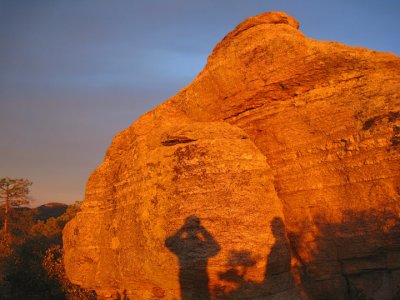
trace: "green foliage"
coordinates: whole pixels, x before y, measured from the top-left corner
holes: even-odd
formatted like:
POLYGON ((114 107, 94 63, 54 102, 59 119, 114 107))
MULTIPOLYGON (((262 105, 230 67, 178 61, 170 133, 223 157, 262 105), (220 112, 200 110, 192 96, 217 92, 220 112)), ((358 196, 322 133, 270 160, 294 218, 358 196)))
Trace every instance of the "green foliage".
MULTIPOLYGON (((31 228, 35 223, 34 216, 34 212, 30 209, 18 208, 10 211, 8 216, 9 220, 9 228, 8 243, 11 245, 19 244, 23 242, 31 233, 31 228)), ((3 226, 5 215, 4 208, 0 207, 0 222, 3 226)), ((0 235, 2 239, 4 233, 0 235)))
POLYGON ((60 245, 56 245, 47 249, 45 256, 43 260, 43 268, 45 269, 50 280, 57 282, 62 292, 66 297, 68 299, 80 299, 95 300, 96 296, 94 292, 83 289, 78 286, 71 283, 67 278, 65 272, 63 261, 62 250, 60 245))
POLYGON ((29 186, 33 184, 29 180, 20 178, 16 179, 12 179, 8 177, 0 178, 0 204, 5 204, 6 201, 9 201, 9 205, 13 207, 18 207, 22 205, 29 204, 30 201, 28 197, 29 191, 29 186))
POLYGON ((95 294, 71 283, 66 276, 63 263, 62 254, 62 230, 67 222, 72 219, 79 210, 80 203, 78 202, 70 206, 64 214, 56 218, 50 218, 46 221, 39 221, 25 225, 19 224, 23 233, 18 241, 11 246, 5 243, 0 244, 0 272, 3 276, 0 275, 0 300, 13 299, 30 299, 34 300, 38 299, 58 299, 62 300, 66 299, 96 299, 95 294))
MULTIPOLYGON (((3 242, 7 244, 11 244, 13 237, 15 237, 12 226, 11 219, 14 208, 18 208, 22 205, 28 204, 31 200, 28 198, 29 190, 29 186, 33 184, 29 180, 23 179, 12 179, 8 177, 0 178, 0 208, 2 209, 3 219, 2 218, 3 229, 2 227, 3 235, 2 233, 3 242)), ((18 222, 21 224, 23 222, 18 222)))
POLYGON ((28 239, 22 244, 14 247, 12 255, 8 259, 5 268, 5 280, 10 283, 11 287, 10 296, 14 299, 66 299, 63 295, 56 282, 48 278, 46 271, 42 266, 42 262, 46 249, 51 246, 52 242, 45 237, 37 236, 28 239))

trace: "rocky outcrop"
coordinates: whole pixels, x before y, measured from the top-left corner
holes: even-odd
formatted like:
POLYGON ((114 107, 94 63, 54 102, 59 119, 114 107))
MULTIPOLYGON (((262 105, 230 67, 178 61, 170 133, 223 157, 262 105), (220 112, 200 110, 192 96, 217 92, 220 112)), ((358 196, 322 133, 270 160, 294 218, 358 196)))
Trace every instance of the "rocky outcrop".
POLYGON ((89 178, 82 210, 66 227, 63 232, 66 271, 72 282, 97 291, 100 297, 145 299, 398 299, 400 294, 400 59, 392 54, 309 39, 298 30, 299 22, 283 13, 267 13, 245 20, 216 46, 205 68, 191 84, 169 100, 140 118, 130 127, 115 137, 103 162, 89 178))

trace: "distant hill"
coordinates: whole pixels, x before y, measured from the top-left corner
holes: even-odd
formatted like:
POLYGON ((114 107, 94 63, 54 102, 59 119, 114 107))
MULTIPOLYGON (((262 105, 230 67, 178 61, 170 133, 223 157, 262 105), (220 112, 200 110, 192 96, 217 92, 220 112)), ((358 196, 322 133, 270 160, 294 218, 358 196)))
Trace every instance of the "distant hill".
POLYGON ((62 203, 50 202, 52 203, 47 203, 38 207, 33 209, 34 212, 36 216, 35 215, 36 220, 41 220, 43 221, 48 219, 52 217, 57 217, 63 214, 64 214, 68 207, 68 205, 62 203))
MULTIPOLYGON (((60 216, 65 213, 68 207, 68 205, 61 203, 52 202, 37 207, 35 208, 24 207, 20 207, 13 209, 16 211, 23 212, 28 216, 32 214, 33 217, 35 222, 39 221, 45 221, 50 218, 53 217, 57 218, 56 217, 60 216)), ((3 222, 4 212, 2 208, 0 210, 0 229, 2 228, 3 222)))

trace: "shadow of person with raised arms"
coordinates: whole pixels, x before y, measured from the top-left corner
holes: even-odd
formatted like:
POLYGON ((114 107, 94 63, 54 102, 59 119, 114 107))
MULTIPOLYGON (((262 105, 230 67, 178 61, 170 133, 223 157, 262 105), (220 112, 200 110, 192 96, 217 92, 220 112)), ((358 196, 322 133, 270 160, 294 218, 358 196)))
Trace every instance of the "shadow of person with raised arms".
POLYGON ((211 300, 208 286, 209 280, 207 270, 207 263, 209 258, 215 256, 220 250, 220 246, 211 235, 201 224, 200 219, 196 216, 188 216, 184 224, 176 233, 165 240, 165 246, 179 258, 179 277, 182 300, 211 300))

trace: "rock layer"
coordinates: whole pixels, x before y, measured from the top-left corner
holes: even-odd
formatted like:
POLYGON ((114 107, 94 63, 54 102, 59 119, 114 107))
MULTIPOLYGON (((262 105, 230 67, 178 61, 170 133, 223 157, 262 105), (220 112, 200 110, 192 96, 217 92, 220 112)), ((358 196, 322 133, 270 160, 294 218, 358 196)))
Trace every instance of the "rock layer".
POLYGON ((245 20, 216 46, 205 68, 191 84, 169 100, 140 118, 130 127, 115 137, 104 161, 89 178, 82 210, 66 227, 63 233, 66 271, 72 282, 96 290, 101 297, 116 297, 124 295, 133 299, 394 299, 400 295, 400 159, 400 59, 394 55, 330 42, 318 42, 302 35, 297 21, 283 13, 267 13, 245 20))

